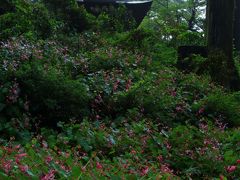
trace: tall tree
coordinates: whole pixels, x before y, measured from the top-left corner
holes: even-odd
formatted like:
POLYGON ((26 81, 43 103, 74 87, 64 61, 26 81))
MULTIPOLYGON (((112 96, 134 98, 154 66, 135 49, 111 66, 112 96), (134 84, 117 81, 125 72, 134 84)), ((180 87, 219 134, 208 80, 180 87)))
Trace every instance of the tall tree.
POLYGON ((225 87, 231 89, 239 89, 240 84, 239 78, 233 59, 233 34, 234 0, 208 0, 207 8, 208 22, 208 32, 207 30, 208 40, 209 59, 210 65, 210 73, 214 80, 218 82, 225 87))
POLYGON ((205 0, 187 0, 186 2, 188 5, 187 9, 186 9, 188 13, 187 16, 188 14, 187 18, 185 18, 188 24, 188 30, 193 31, 197 31, 202 30, 204 29, 203 24, 204 26, 204 17, 202 15, 205 8, 206 2, 205 0))
POLYGON ((234 43, 236 50, 240 52, 240 0, 235 0, 235 8, 234 23, 234 43))

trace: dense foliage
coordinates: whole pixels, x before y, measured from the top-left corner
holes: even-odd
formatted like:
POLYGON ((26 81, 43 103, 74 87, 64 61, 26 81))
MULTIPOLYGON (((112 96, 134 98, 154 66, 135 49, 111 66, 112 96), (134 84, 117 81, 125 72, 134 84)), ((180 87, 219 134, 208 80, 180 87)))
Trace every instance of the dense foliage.
MULTIPOLYGON (((212 82, 208 71, 196 75, 194 70, 188 74, 181 72, 175 68, 176 60, 176 46, 184 44, 204 44, 203 34, 191 29, 188 32, 187 19, 177 23, 182 26, 173 28, 169 20, 164 19, 165 6, 162 9, 155 4, 151 13, 159 12, 157 21, 150 14, 138 28, 134 29, 134 23, 129 15, 124 21, 116 16, 123 17, 126 11, 123 7, 105 12, 97 17, 88 14, 83 7, 78 7, 75 1, 71 0, 32 1, 22 0, 4 0, 0 10, 0 175, 0 179, 99 179, 213 179, 237 179, 240 175, 240 133, 239 129, 240 121, 240 93, 228 91, 212 82), (167 21, 159 25, 166 29, 157 30, 155 23, 160 22, 161 18, 167 21)), ((204 58, 196 56, 193 60, 193 69, 198 67, 204 58)), ((195 23, 202 25, 198 15, 195 23)), ((169 8, 176 8, 173 2, 169 8)), ((239 60, 236 56, 236 65, 239 60)), ((189 9, 191 4, 186 4, 189 9)))

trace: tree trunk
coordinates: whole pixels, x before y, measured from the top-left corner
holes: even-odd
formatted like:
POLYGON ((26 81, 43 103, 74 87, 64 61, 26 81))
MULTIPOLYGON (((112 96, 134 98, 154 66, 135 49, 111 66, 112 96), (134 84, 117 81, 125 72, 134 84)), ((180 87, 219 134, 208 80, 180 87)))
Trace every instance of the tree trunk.
POLYGON ((190 11, 191 16, 189 20, 188 21, 188 30, 192 31, 196 31, 194 28, 194 27, 196 24, 196 23, 197 7, 199 2, 197 1, 199 0, 191 0, 190 3, 191 6, 190 11))
POLYGON ((237 51, 240 52, 240 0, 235 0, 235 8, 234 23, 234 45, 237 51))
POLYGON ((210 69, 210 73, 213 79, 218 82, 225 87, 229 89, 238 89, 240 84, 239 78, 233 59, 233 28, 234 6, 234 0, 208 0, 207 14, 208 16, 208 29, 207 33, 208 37, 208 45, 210 69))
POLYGON ((191 16, 188 22, 188 30, 193 31, 194 31, 194 25, 196 24, 194 24, 196 20, 196 10, 197 9, 193 8, 191 10, 191 16))

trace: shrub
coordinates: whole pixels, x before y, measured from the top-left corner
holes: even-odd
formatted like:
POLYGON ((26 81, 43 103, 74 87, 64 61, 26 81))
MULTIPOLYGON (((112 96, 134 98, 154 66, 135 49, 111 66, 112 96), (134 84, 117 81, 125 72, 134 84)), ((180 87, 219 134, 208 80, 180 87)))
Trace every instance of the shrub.
POLYGON ((204 108, 204 114, 215 119, 213 120, 219 119, 221 120, 229 126, 232 127, 234 126, 237 127, 240 125, 240 112, 239 93, 227 94, 220 91, 211 94, 199 102, 200 103, 195 106, 196 109, 196 106, 199 110, 201 106, 202 107, 204 108))
POLYGON ((53 32, 56 26, 55 23, 54 19, 50 16, 47 10, 42 4, 29 2, 27 1, 19 0, 12 4, 16 10, 13 12, 6 13, 1 16, 0 17, 0 38, 3 39, 7 39, 10 37, 14 37, 24 35, 29 36, 30 38, 35 36, 33 35, 35 35, 40 38, 46 38, 50 36, 53 32))
POLYGON ((219 176, 220 173, 224 173, 225 162, 221 159, 222 153, 219 139, 213 137, 217 137, 219 132, 214 130, 210 128, 204 131, 202 131, 195 127, 189 126, 176 126, 169 134, 169 140, 168 142, 171 146, 169 150, 171 154, 169 161, 172 168, 176 170, 180 170, 179 176, 184 177, 190 177, 194 178, 205 177, 210 174, 215 177, 219 176))
POLYGON ((147 46, 151 44, 149 44, 149 41, 153 38, 154 34, 151 32, 141 28, 136 29, 129 31, 131 32, 126 33, 120 37, 118 41, 115 43, 127 49, 133 50, 138 49, 150 50, 148 49, 151 48, 147 46))
POLYGON ((125 6, 121 6, 117 8, 113 7, 109 7, 105 10, 103 9, 101 14, 98 17, 96 22, 98 23, 98 28, 102 31, 118 32, 122 32, 136 28, 135 21, 132 15, 127 10, 125 6))
POLYGON ((53 0, 47 1, 49 0, 43 0, 44 4, 45 3, 51 13, 52 11, 56 18, 57 19, 64 22, 65 24, 64 28, 67 32, 71 31, 75 31, 80 32, 89 28, 91 19, 91 16, 87 14, 86 10, 82 7, 78 7, 77 2, 74 0, 53 0))
POLYGON ((23 65, 21 67, 16 74, 16 78, 17 78, 21 88, 21 96, 25 96, 28 97, 30 105, 29 109, 32 114, 38 116, 43 122, 43 124, 51 125, 55 126, 57 122, 61 121, 66 121, 72 118, 76 118, 81 120, 82 117, 88 114, 88 100, 87 87, 79 80, 73 80, 68 76, 67 76, 57 69, 52 66, 47 66, 36 61, 34 62, 30 62, 23 65))
POLYGON ((164 65, 162 64, 169 66, 173 65, 176 61, 176 57, 177 53, 176 54, 176 49, 169 46, 165 43, 162 42, 161 38, 161 34, 152 31, 145 28, 141 28, 139 27, 138 29, 134 29, 128 32, 119 34, 118 38, 114 44, 119 46, 129 51, 133 51, 133 52, 137 51, 143 52, 147 55, 150 55, 155 64, 153 67, 155 66, 164 65))
POLYGON ((18 12, 14 13, 7 13, 1 16, 0 17, 0 38, 3 39, 7 39, 11 37, 14 37, 19 36, 25 33, 29 33, 33 28, 32 25, 25 16, 18 12))
POLYGON ((46 38, 52 35, 56 29, 57 25, 57 22, 53 19, 55 18, 51 17, 46 7, 39 3, 34 3, 36 4, 32 5, 31 19, 33 26, 34 27, 33 32, 36 32, 37 36, 41 38, 46 38))

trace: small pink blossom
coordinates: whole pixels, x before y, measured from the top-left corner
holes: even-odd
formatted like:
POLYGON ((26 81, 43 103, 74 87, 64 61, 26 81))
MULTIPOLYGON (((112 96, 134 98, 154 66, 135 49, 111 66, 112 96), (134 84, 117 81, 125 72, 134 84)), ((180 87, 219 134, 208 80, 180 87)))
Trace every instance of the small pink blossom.
POLYGON ((114 84, 113 89, 113 91, 114 93, 117 89, 119 85, 120 81, 118 79, 114 84))
POLYGON ((16 144, 15 149, 20 149, 21 145, 17 145, 16 144))
POLYGON ((174 171, 170 169, 168 164, 165 164, 161 165, 161 171, 165 173, 168 173, 172 174, 173 172, 174 171))
POLYGON ((224 180, 226 178, 222 175, 220 175, 220 180, 224 180))
POLYGON ((177 106, 176 109, 177 112, 182 112, 183 110, 184 109, 180 106, 177 106))
POLYGON ((137 153, 133 148, 130 153, 133 155, 135 155, 137 153))
POLYGON ((51 156, 47 156, 45 160, 45 161, 47 164, 51 162, 53 159, 51 156))
POLYGON ((165 141, 166 148, 169 150, 172 148, 171 144, 167 141, 165 141))
POLYGON ((21 153, 23 154, 17 154, 15 158, 15 161, 18 165, 20 162, 20 161, 22 158, 27 156, 27 154, 25 153, 21 153))
POLYGON ((44 148, 48 148, 48 145, 46 141, 44 141, 43 140, 42 145, 44 148))
POLYGON ((123 164, 123 168, 126 169, 128 169, 129 165, 127 164, 123 164))
POLYGON ((4 170, 6 174, 8 174, 12 167, 12 161, 11 160, 9 161, 4 161, 2 164, 4 170))
POLYGON ((55 179, 55 175, 56 171, 54 170, 50 170, 48 174, 47 174, 42 177, 41 176, 41 180, 54 180, 55 179))
POLYGON ((70 157, 70 153, 65 153, 65 157, 67 158, 70 157))
POLYGON ((141 171, 141 176, 145 176, 149 171, 149 167, 148 166, 144 167, 141 171))
POLYGON ((101 117, 98 115, 96 115, 96 120, 99 120, 101 117))
POLYGON ((126 86, 126 90, 127 92, 130 88, 132 84, 132 80, 130 78, 127 82, 126 86))
POLYGON ((161 163, 163 160, 162 154, 161 156, 160 154, 157 158, 157 160, 161 163))
POLYGON ((27 153, 22 153, 17 155, 15 156, 19 158, 20 158, 28 156, 27 155, 27 153))
POLYGON ((205 109, 203 107, 199 109, 198 112, 199 115, 204 113, 205 109))
POLYGON ((177 94, 175 90, 174 90, 170 92, 170 95, 173 97, 175 97, 177 94))
POLYGON ((102 169, 104 167, 98 162, 96 162, 96 165, 97 169, 102 169))
POLYGON ((231 165, 233 166, 228 166, 227 168, 227 172, 230 173, 234 172, 237 168, 237 166, 231 165))
POLYGON ((28 165, 19 165, 19 168, 21 172, 26 173, 27 172, 29 168, 28 165))

